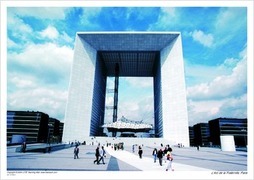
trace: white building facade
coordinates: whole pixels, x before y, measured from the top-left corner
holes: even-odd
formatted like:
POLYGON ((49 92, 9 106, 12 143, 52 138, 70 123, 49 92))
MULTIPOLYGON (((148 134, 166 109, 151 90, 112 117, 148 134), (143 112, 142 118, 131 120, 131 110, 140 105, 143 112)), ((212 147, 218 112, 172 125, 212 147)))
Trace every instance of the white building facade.
POLYGON ((185 146, 189 146, 189 140, 188 119, 184 70, 181 36, 180 32, 98 32, 94 33, 88 32, 81 32, 76 34, 76 40, 74 50, 74 55, 71 73, 68 98, 65 117, 63 137, 63 142, 74 141, 78 141, 82 142, 89 137, 101 136, 103 131, 101 127, 104 123, 105 104, 107 77, 114 76, 115 63, 119 63, 119 76, 153 77, 154 81, 154 120, 155 136, 159 138, 163 138, 175 143, 180 143, 185 146))

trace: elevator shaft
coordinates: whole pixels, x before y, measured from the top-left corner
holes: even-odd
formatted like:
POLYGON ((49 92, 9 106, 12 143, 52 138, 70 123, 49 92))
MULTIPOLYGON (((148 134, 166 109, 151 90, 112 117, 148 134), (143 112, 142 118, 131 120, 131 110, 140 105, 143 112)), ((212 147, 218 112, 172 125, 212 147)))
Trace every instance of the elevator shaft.
POLYGON ((116 122, 117 121, 117 117, 118 103, 118 95, 119 79, 119 65, 117 62, 115 65, 115 80, 114 95, 114 99, 113 114, 113 122, 116 122))
MULTIPOLYGON (((116 122, 117 121, 117 117, 118 103, 118 95, 119 79, 119 65, 117 62, 115 65, 115 80, 114 95, 114 99, 113 114, 113 122, 116 122)), ((115 137, 116 137, 116 132, 112 132, 112 136, 115 137)))

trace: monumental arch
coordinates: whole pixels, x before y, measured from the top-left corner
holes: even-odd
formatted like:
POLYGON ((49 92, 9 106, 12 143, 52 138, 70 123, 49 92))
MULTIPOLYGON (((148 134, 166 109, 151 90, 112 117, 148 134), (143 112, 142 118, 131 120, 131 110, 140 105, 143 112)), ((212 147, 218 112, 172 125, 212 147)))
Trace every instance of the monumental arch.
POLYGON ((106 94, 106 82, 108 76, 114 76, 115 72, 115 65, 119 63, 119 77, 153 77, 154 97, 154 125, 156 137, 162 138, 189 146, 188 117, 187 108, 183 58, 181 36, 180 32, 78 32, 76 36, 73 61, 70 80, 69 91, 64 124, 63 141, 67 142, 77 140, 82 142, 89 137, 97 136, 101 136, 103 131, 101 127, 104 123, 105 100, 106 94))

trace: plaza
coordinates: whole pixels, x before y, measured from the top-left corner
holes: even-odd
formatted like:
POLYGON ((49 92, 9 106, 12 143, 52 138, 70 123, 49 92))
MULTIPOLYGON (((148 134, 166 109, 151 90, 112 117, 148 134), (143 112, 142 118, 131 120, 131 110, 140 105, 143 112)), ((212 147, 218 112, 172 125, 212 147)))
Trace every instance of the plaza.
MULTIPOLYGON (((153 175, 157 175, 162 174, 162 177, 169 173, 172 175, 178 175, 182 173, 194 172, 193 177, 197 174, 201 173, 211 175, 211 173, 221 173, 219 172, 228 173, 247 173, 248 169, 247 162, 247 151, 224 152, 217 148, 208 148, 202 147, 199 151, 194 147, 182 147, 184 148, 173 147, 173 152, 174 158, 173 165, 174 171, 165 171, 167 165, 164 161, 161 167, 158 162, 154 163, 152 153, 154 147, 143 145, 143 158, 140 159, 137 152, 137 147, 135 147, 135 152, 132 152, 132 146, 128 146, 124 147, 124 150, 115 150, 110 146, 105 146, 106 152, 105 165, 101 164, 98 165, 93 163, 95 159, 95 151, 96 145, 80 145, 79 159, 73 159, 73 151, 74 147, 67 148, 49 153, 35 153, 29 152, 25 153, 15 152, 17 147, 7 147, 7 173, 28 172, 32 173, 39 172, 49 172, 57 174, 60 173, 69 173, 73 175, 77 172, 80 173, 87 173, 91 174, 96 172, 96 176, 104 172, 109 173, 119 173, 130 172, 138 175, 144 173, 149 173, 153 172, 153 175)), ((131 177, 125 177, 123 178, 131 179, 131 177)))

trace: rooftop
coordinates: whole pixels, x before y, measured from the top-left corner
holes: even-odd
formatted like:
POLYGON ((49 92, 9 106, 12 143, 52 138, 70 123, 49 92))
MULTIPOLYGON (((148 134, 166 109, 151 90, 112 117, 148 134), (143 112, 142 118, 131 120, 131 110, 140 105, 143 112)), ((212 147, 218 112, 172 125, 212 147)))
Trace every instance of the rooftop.
POLYGON ((154 127, 150 124, 142 123, 142 121, 135 121, 129 120, 123 116, 118 120, 118 121, 110 123, 107 123, 102 126, 104 128, 114 129, 121 130, 121 129, 124 130, 124 129, 129 130, 150 130, 154 127))
POLYGON ((179 32, 163 32, 165 33, 151 32, 147 33, 147 32, 127 32, 94 33, 80 32, 76 34, 83 40, 83 42, 87 43, 97 51, 100 58, 104 63, 105 67, 105 72, 107 76, 115 76, 115 64, 119 63, 119 76, 138 77, 153 77, 156 63, 160 56, 160 51, 164 48, 173 43, 174 41, 180 34, 179 32))

